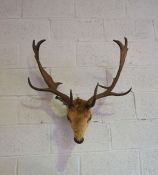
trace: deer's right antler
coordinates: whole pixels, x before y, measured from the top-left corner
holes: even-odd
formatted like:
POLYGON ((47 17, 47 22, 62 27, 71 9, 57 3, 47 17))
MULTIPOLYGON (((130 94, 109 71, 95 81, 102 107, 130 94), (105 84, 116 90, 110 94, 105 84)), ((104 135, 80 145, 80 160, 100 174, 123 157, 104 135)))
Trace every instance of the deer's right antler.
POLYGON ((35 40, 33 40, 32 47, 35 55, 34 56, 38 65, 40 71, 42 75, 44 80, 46 83, 48 87, 49 88, 40 88, 36 87, 31 83, 30 78, 28 78, 28 82, 31 88, 35 89, 33 90, 41 91, 45 91, 50 92, 56 95, 56 99, 60 100, 61 101, 66 105, 69 107, 71 107, 73 104, 73 99, 72 90, 70 90, 70 97, 57 90, 58 86, 63 83, 59 82, 55 82, 51 76, 45 71, 40 62, 39 57, 39 53, 40 45, 46 40, 42 40, 40 41, 36 44, 35 45, 35 40))

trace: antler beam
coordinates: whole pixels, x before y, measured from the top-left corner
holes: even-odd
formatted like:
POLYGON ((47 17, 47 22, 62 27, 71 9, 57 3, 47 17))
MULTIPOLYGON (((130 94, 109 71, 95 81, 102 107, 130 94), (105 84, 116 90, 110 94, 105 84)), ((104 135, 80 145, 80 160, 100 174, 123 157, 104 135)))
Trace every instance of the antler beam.
POLYGON ((105 91, 96 95, 96 87, 94 93, 94 94, 87 102, 88 106, 94 106, 94 105, 96 101, 97 100, 101 98, 103 98, 109 96, 122 96, 128 94, 131 90, 132 89, 131 87, 128 91, 121 93, 112 92, 112 91, 116 85, 120 76, 121 72, 125 62, 126 54, 127 56, 128 46, 128 41, 126 37, 123 39, 125 40, 125 44, 124 44, 121 42, 117 40, 112 40, 119 46, 120 50, 120 61, 119 68, 115 77, 112 82, 112 83, 109 87, 103 86, 99 84, 96 85, 102 88, 107 89, 105 91))
POLYGON ((36 44, 35 45, 35 40, 33 40, 32 47, 35 55, 34 56, 38 65, 40 71, 42 76, 43 76, 43 78, 48 87, 49 88, 41 88, 35 87, 31 82, 29 77, 28 79, 28 83, 32 89, 39 91, 45 91, 50 92, 56 95, 56 99, 60 100, 61 101, 66 105, 69 107, 72 106, 73 102, 73 97, 71 89, 70 92, 70 97, 57 90, 58 86, 63 83, 59 82, 55 82, 51 76, 45 71, 40 62, 39 57, 39 53, 40 45, 46 40, 42 40, 40 41, 36 44))

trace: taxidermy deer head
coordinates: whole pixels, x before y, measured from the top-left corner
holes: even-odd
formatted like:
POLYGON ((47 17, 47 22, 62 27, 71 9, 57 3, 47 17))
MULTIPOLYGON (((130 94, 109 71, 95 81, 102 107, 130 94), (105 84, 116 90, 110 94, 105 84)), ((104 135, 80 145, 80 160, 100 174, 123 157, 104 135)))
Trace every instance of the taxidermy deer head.
POLYGON ((117 82, 120 76, 125 60, 127 54, 128 48, 127 49, 128 43, 127 38, 123 38, 125 39, 125 44, 124 44, 117 40, 112 40, 119 46, 120 50, 120 59, 119 68, 115 77, 112 82, 110 86, 108 87, 101 85, 98 83, 95 88, 93 96, 91 97, 87 100, 79 99, 81 98, 73 99, 72 89, 71 91, 70 89, 70 94, 69 96, 63 93, 58 90, 57 89, 60 84, 63 84, 60 82, 55 82, 53 78, 44 70, 39 59, 39 53, 40 45, 46 40, 42 40, 35 44, 35 40, 34 39, 32 45, 33 49, 35 58, 42 76, 44 80, 48 87, 46 88, 38 88, 33 85, 32 84, 29 78, 28 77, 28 82, 31 88, 38 91, 43 91, 50 92, 56 95, 56 99, 60 100, 67 108, 67 118, 69 121, 71 126, 74 133, 74 141, 79 144, 81 144, 84 140, 84 134, 87 127, 92 116, 91 113, 90 109, 95 106, 96 100, 109 96, 122 96, 128 94, 131 90, 131 88, 127 91, 123 93, 117 93, 112 91, 116 85, 117 82), (97 93, 98 87, 102 88, 105 90, 101 93, 97 93))

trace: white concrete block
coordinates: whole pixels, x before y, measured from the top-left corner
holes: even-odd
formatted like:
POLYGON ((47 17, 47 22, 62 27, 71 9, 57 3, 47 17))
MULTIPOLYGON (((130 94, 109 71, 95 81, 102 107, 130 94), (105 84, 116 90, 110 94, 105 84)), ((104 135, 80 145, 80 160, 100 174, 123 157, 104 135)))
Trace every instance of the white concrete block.
POLYGON ((80 66, 98 66, 109 67, 113 67, 118 62, 115 62, 116 58, 115 52, 116 48, 114 44, 111 42, 79 42, 77 46, 77 64, 80 66))
POLYGON ((70 152, 76 153, 96 151, 102 151, 109 150, 110 144, 110 138, 109 129, 107 125, 102 123, 97 122, 93 122, 91 121, 87 129, 85 134, 84 141, 82 144, 78 144, 74 142, 74 135, 70 125, 66 118, 65 120, 62 120, 54 126, 52 126, 51 133, 51 148, 52 153, 68 153, 66 152, 72 153, 70 152))
POLYGON ((30 97, 24 96, 25 97, 20 97, 19 102, 20 102, 20 106, 18 110, 18 123, 28 124, 32 124, 49 123, 55 123, 56 120, 58 120, 58 118, 65 117, 66 115, 66 110, 62 109, 64 108, 62 104, 58 104, 56 99, 53 98, 51 94, 46 94, 42 96, 34 96, 30 97))
POLYGON ((158 43, 153 41, 147 41, 143 40, 145 41, 136 41, 128 43, 130 44, 127 57, 126 64, 126 65, 133 66, 156 66, 158 63, 157 64, 158 47, 158 43))
POLYGON ((14 155, 33 154, 37 154, 48 153, 50 152, 49 147, 50 149, 50 136, 49 127, 45 125, 37 126, 39 125, 22 125, 20 126, 1 126, 0 129, 0 155, 3 156, 14 155))
POLYGON ((100 175, 104 174, 113 175, 135 175, 139 175, 139 168, 138 161, 139 161, 138 157, 138 153, 133 151, 114 151, 110 152, 98 153, 94 153, 84 154, 81 158, 81 170, 83 175, 96 175, 96 174, 100 175))
POLYGON ((76 1, 76 12, 78 17, 97 17, 112 18, 116 19, 117 18, 121 18, 125 16, 125 5, 123 0, 116 1, 116 0, 109 1, 99 0, 95 1, 95 0, 80 0, 76 1))
POLYGON ((18 99, 15 97, 0 97, 0 125, 11 124, 16 124, 17 122, 18 110, 19 106, 18 103, 18 99))
POLYGON ((97 84, 97 82, 99 82, 103 84, 106 84, 106 77, 105 70, 102 68, 97 68, 79 67, 75 67, 71 68, 55 68, 51 69, 52 74, 56 81, 59 81, 63 83, 63 84, 59 86, 59 90, 66 93, 67 94, 69 94, 71 88, 74 94, 79 93, 89 93, 93 94, 94 92, 95 87, 97 84))
MULTIPOLYGON (((135 91, 153 91, 158 89, 158 84, 157 69, 156 67, 135 67, 129 67, 127 68, 123 68, 122 72, 121 73, 120 77, 116 86, 114 89, 114 91, 118 92, 122 92, 128 90, 131 86, 134 92, 135 91)), ((109 83, 108 84, 110 85, 112 80, 113 79, 111 78, 116 76, 116 71, 119 69, 117 68, 116 67, 115 71, 111 69, 107 69, 107 73, 106 74, 108 78, 107 79, 109 83)), ((124 66, 126 67, 126 62, 124 66)))
POLYGON ((8 1, 4 0, 1 0, 0 11, 0 18, 16 18, 21 16, 21 0, 6 0, 8 1))
MULTIPOLYGON (((44 67, 72 67, 76 65, 76 47, 74 43, 66 42, 54 42, 47 40, 41 45, 40 50, 40 59, 43 66, 44 67)), ((36 67, 37 65, 36 60, 35 62, 34 54, 32 48, 32 41, 28 43, 20 46, 20 56, 19 67, 24 68, 36 67)), ((38 41, 39 40, 36 40, 36 44, 38 41)))
POLYGON ((33 39, 37 39, 37 40, 45 38, 46 39, 50 37, 50 30, 49 21, 47 20, 26 19, 8 19, 6 20, 1 20, 0 23, 1 28, 0 29, 0 39, 1 43, 19 43, 22 45, 26 42, 31 43, 33 39), (13 30, 10 30, 11 29, 13 30))
POLYGON ((105 38, 107 41, 111 41, 114 39, 120 40, 122 41, 124 37, 127 37, 129 41, 144 40, 149 39, 154 39, 154 31, 153 24, 152 20, 142 19, 137 20, 131 19, 123 19, 121 20, 104 20, 104 24, 105 38))
POLYGON ((150 175, 148 174, 153 175, 157 175, 158 171, 158 165, 157 167, 158 157, 158 150, 151 150, 149 151, 141 151, 140 157, 142 164, 142 174, 145 175, 150 175))
POLYGON ((104 41, 103 22, 103 20, 99 19, 60 19, 55 19, 51 21, 52 36, 53 34, 54 39, 62 41, 104 41))
POLYGON ((156 92, 138 92, 140 93, 135 93, 136 101, 136 106, 137 114, 138 118, 143 119, 147 119, 158 118, 158 111, 157 107, 158 101, 158 93, 156 92))
POLYGON ((130 40, 130 41, 134 39, 135 39, 135 24, 134 20, 131 20, 127 19, 129 20, 124 19, 118 20, 114 19, 116 20, 104 20, 104 25, 105 37, 106 41, 108 41, 112 42, 113 39, 119 40, 123 42, 125 36, 126 37, 130 40))
POLYGON ((38 87, 47 87, 45 83, 42 78, 42 77, 39 72, 39 70, 35 69, 29 69, 31 70, 23 69, 1 69, 0 72, 0 83, 1 81, 0 88, 0 95, 25 95, 40 94, 43 92, 38 92, 32 89, 31 88, 28 84, 28 77, 30 77, 32 84, 38 87))
POLYGON ((154 31, 153 22, 152 20, 144 19, 139 19, 135 21, 135 38, 140 40, 145 39, 154 40, 154 31))
POLYGON ((74 1, 72 0, 48 0, 44 1, 34 0, 33 1, 29 0, 25 0, 23 4, 23 16, 26 17, 70 17, 74 16, 74 1))
POLYGON ((153 15, 153 7, 152 0, 151 1, 145 0, 127 0, 126 4, 127 8, 127 16, 128 18, 132 18, 139 19, 137 18, 148 19, 152 19, 153 15))
POLYGON ((158 143, 157 136, 158 135, 154 134, 158 132, 158 122, 156 121, 146 121, 142 120, 140 121, 127 121, 111 122, 112 143, 112 148, 116 149, 135 148, 148 148, 157 147, 158 143))
POLYGON ((35 174, 41 175, 46 174, 44 175, 49 175, 53 174, 58 175, 65 175, 67 174, 72 175, 76 174, 77 175, 79 174, 79 157, 70 155, 54 155, 50 156, 37 156, 25 157, 19 158, 19 171, 18 169, 19 175, 37 175, 35 174))
POLYGON ((154 19, 157 19, 158 15, 158 10, 157 12, 158 5, 158 1, 156 0, 152 0, 152 4, 153 16, 154 19))
POLYGON ((134 98, 132 93, 129 94, 125 96, 119 97, 106 97, 101 100, 99 99, 96 104, 97 104, 94 108, 94 115, 95 115, 97 119, 97 117, 101 117, 102 119, 102 121, 106 122, 114 120, 122 120, 136 119, 136 115, 134 103, 134 98))
POLYGON ((0 67, 3 68, 13 68, 18 67, 19 62, 18 57, 18 48, 19 48, 17 44, 7 44, 5 45, 0 45, 0 63, 1 61, 0 67))
POLYGON ((3 175, 16 175, 17 174, 16 169, 17 171, 17 162, 16 158, 0 158, 0 174, 3 175))

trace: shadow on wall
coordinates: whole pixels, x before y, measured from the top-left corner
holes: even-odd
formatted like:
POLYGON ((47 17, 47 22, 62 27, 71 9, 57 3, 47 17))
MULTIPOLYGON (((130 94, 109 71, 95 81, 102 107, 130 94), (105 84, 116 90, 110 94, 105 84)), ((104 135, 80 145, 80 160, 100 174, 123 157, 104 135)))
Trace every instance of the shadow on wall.
MULTIPOLYGON (((42 121, 41 120, 41 124, 45 123, 50 124, 51 128, 51 141, 50 139, 51 145, 51 153, 54 153, 59 155, 56 162, 56 167, 57 171, 62 172, 65 170, 68 160, 71 156, 71 154, 73 150, 76 145, 73 139, 73 133, 70 126, 69 122, 67 120, 66 113, 65 109, 63 113, 62 108, 63 110, 62 104, 56 103, 58 102, 54 99, 52 94, 48 92, 38 92, 37 90, 37 97, 39 97, 34 100, 37 101, 37 104, 30 104, 23 102, 22 101, 21 105, 28 109, 44 111, 47 115, 48 118, 48 115, 51 119, 48 123, 46 118, 46 122, 42 121), (51 107, 55 106, 54 109, 51 107)), ((46 86, 42 79, 36 75, 35 83, 38 82, 38 87, 42 87, 46 86)), ((36 112, 34 117, 38 117, 37 116, 36 112)), ((27 86, 29 86, 28 83, 27 86)), ((33 115, 33 114, 34 113, 30 114, 33 115)))

